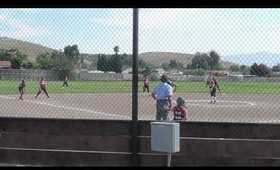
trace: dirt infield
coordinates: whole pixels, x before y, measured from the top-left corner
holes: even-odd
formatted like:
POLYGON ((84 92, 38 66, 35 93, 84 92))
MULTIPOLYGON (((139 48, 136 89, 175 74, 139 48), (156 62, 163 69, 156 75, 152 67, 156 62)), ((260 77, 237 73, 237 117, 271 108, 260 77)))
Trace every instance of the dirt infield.
MULTIPOLYGON (((35 99, 34 96, 28 95, 25 96, 23 101, 18 100, 16 95, 0 95, 0 115, 3 117, 24 117, 47 118, 81 119, 131 119, 132 101, 131 94, 125 93, 119 93, 109 94, 103 93, 105 94, 50 94, 51 98, 46 98, 46 96, 42 95, 35 99)), ((251 95, 223 94, 222 96, 218 96, 216 104, 209 104, 209 93, 178 93, 174 96, 174 100, 179 96, 184 96, 187 100, 187 104, 189 111, 189 115, 188 116, 190 121, 203 121, 226 122, 248 122, 271 123, 280 123, 280 115, 279 113, 280 107, 279 103, 280 99, 280 95, 251 95)), ((144 120, 155 120, 155 101, 147 94, 139 93, 139 119, 144 120)))

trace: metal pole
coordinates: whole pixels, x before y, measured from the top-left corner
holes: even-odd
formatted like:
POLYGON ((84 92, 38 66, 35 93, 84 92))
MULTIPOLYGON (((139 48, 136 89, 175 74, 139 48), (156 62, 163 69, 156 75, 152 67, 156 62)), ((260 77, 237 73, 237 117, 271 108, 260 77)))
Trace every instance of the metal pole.
POLYGON ((132 63, 132 70, 133 74, 132 85, 132 135, 131 142, 132 160, 133 166, 139 166, 138 154, 139 150, 138 133, 138 8, 134 8, 133 11, 133 51, 132 58, 133 56, 132 63))
POLYGON ((168 153, 167 158, 167 167, 170 167, 171 165, 171 155, 172 157, 171 153, 168 153))

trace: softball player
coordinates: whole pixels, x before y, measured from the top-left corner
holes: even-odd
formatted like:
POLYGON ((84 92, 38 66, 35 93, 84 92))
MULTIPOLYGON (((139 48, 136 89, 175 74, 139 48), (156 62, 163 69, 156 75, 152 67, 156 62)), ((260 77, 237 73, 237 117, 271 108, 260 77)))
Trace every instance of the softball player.
POLYGON ((209 86, 211 99, 210 103, 216 103, 216 94, 217 88, 221 94, 221 91, 219 87, 219 84, 215 77, 212 77, 211 81, 209 82, 209 86))
POLYGON ((68 76, 65 76, 65 77, 62 87, 66 86, 67 87, 68 87, 68 83, 69 79, 68 76))
POLYGON ((48 82, 46 82, 48 81, 43 79, 45 78, 41 78, 39 82, 39 90, 36 95, 35 98, 37 98, 43 90, 44 92, 49 99, 48 91, 47 93, 46 87, 48 82))
POLYGON ((25 86, 26 86, 24 78, 23 81, 22 79, 18 87, 20 95, 19 100, 23 100, 23 95, 25 91, 25 86))
POLYGON ((143 82, 144 86, 143 87, 143 94, 147 89, 148 94, 149 92, 149 80, 146 75, 143 82))

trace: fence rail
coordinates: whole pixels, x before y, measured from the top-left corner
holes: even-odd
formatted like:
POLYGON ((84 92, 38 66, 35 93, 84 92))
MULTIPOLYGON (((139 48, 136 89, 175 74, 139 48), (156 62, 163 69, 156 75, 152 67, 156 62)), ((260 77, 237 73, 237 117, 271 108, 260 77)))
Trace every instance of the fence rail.
MULTIPOLYGON (((29 69, 0 69, 0 79, 5 80, 18 80, 22 79, 31 80, 37 80, 41 77, 45 77, 49 80, 54 81, 60 80, 63 76, 60 71, 45 70, 29 69)), ((108 80, 111 81, 132 81, 132 74, 126 73, 92 73, 89 71, 82 71, 79 73, 71 73, 73 80, 88 81, 108 80)), ((267 77, 245 76, 220 76, 216 78, 223 81, 242 82, 246 81, 249 82, 280 82, 280 77, 267 77)), ((170 79, 177 81, 206 81, 207 77, 205 74, 205 76, 185 75, 167 74, 170 79)), ((141 74, 139 74, 139 80, 143 80, 144 76, 141 74)), ((159 74, 156 80, 159 80, 159 74)))

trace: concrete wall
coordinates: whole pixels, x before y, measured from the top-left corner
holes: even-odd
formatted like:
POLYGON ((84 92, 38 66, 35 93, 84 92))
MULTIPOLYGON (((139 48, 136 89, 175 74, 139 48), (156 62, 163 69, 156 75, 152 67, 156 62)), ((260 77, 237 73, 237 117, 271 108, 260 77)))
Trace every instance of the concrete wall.
MULTIPOLYGON (((132 156, 130 148, 131 140, 131 121, 111 120, 78 120, 19 118, 0 118, 0 164, 16 164, 46 166, 132 166, 132 156)), ((180 144, 181 151, 173 155, 172 160, 172 166, 280 166, 280 126, 275 124, 223 123, 195 122, 187 122, 181 124, 181 139, 180 144)), ((150 152, 150 121, 139 121, 139 146, 140 153, 138 154, 139 166, 166 166, 166 154, 150 152)))

